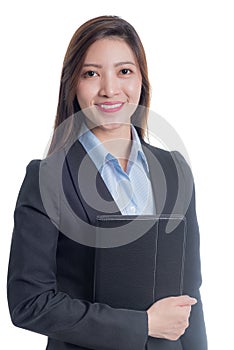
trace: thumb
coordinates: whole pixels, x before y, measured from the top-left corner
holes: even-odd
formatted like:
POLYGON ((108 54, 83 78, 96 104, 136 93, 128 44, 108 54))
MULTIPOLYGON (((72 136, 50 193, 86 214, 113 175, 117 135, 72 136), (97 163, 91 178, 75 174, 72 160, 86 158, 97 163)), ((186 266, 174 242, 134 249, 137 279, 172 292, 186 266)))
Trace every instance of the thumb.
POLYGON ((197 299, 194 298, 187 295, 183 295, 179 297, 177 301, 178 301, 177 305, 180 306, 191 306, 196 304, 197 303, 197 299))

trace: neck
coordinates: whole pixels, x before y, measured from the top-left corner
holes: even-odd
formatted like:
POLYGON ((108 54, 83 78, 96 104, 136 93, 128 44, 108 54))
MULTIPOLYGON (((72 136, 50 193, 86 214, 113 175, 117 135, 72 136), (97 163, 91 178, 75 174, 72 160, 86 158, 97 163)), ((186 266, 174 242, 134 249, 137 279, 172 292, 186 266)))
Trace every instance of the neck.
POLYGON ((131 148, 131 128, 130 124, 124 124, 115 128, 113 126, 108 128, 104 126, 92 129, 92 131, 95 135, 103 144, 105 148, 123 164, 126 164, 130 154, 131 148))

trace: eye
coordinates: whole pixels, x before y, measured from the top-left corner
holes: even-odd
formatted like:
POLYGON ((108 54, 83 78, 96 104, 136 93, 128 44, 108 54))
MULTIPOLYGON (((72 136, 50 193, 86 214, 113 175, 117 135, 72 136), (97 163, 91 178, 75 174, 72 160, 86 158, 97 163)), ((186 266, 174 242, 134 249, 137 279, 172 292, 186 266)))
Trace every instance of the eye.
POLYGON ((86 78, 91 78, 97 76, 97 73, 94 71, 90 70, 86 72, 82 75, 86 78))
POLYGON ((123 75, 127 75, 131 73, 133 71, 129 70, 131 69, 125 68, 121 70, 121 74, 123 75))

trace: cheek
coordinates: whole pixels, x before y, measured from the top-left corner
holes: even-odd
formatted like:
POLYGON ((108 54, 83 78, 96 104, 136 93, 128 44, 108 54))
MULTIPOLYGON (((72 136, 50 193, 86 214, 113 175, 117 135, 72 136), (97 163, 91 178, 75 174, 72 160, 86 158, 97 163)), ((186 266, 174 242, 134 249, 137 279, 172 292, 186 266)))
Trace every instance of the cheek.
POLYGON ((80 82, 77 87, 76 92, 77 99, 81 108, 85 108, 89 106, 92 102, 94 95, 95 97, 96 92, 95 87, 92 85, 85 82, 80 82))
POLYGON ((126 84, 126 90, 125 90, 128 95, 134 103, 138 103, 140 98, 142 86, 142 80, 140 79, 134 79, 130 81, 126 84))

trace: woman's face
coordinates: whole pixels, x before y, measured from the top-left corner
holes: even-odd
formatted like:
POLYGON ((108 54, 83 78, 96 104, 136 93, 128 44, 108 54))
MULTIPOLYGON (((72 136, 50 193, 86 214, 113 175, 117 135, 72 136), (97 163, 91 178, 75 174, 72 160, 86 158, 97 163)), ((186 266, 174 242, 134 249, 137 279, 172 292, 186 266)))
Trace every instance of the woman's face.
POLYGON ((129 46, 124 40, 116 38, 105 38, 97 41, 90 46, 87 52, 81 72, 78 81, 76 92, 78 101, 81 108, 88 119, 87 124, 103 129, 115 129, 127 124, 129 125, 131 116, 135 111, 140 99, 142 82, 141 72, 134 54, 129 46))

